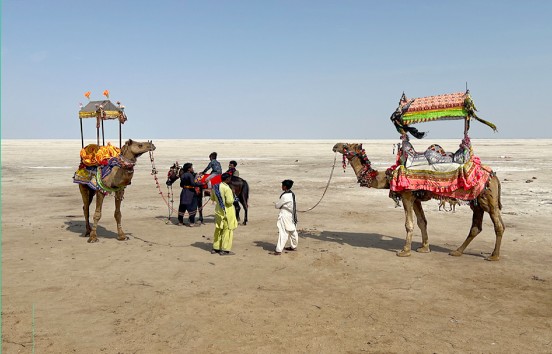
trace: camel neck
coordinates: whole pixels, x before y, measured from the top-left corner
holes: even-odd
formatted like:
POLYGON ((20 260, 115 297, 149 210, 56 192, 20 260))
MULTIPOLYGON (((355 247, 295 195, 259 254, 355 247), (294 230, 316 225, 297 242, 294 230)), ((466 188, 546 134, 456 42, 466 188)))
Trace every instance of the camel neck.
POLYGON ((363 164, 358 156, 354 156, 353 158, 349 159, 350 164, 354 171, 359 183, 364 186, 377 189, 389 189, 389 185, 385 173, 372 169, 370 165, 363 164))

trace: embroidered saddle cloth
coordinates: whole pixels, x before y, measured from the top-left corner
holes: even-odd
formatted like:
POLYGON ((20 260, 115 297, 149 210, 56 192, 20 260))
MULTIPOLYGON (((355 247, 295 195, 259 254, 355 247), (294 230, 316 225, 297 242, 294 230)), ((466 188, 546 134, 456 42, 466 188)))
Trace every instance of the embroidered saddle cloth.
POLYGON ((390 170, 390 191, 399 192, 406 190, 422 190, 429 191, 438 196, 458 199, 463 200, 473 200, 482 192, 492 173, 490 168, 481 164, 479 157, 471 155, 468 161, 462 164, 452 162, 432 164, 427 163, 423 165, 412 165, 408 168, 399 160, 390 170))

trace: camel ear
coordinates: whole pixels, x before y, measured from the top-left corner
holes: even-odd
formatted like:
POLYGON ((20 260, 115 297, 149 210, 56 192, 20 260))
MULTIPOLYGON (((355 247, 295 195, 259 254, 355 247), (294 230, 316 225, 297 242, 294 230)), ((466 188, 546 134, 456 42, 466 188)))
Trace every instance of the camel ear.
POLYGON ((362 144, 363 143, 359 144, 359 150, 362 150, 363 148, 362 144))

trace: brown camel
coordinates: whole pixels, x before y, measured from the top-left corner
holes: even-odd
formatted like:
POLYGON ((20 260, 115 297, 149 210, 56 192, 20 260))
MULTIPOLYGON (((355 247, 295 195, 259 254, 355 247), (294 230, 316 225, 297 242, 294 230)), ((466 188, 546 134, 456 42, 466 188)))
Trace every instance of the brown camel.
MULTIPOLYGON (((123 230, 121 224, 122 215, 120 209, 121 203, 123 199, 125 187, 131 184, 131 182, 137 158, 146 152, 155 150, 155 145, 151 142, 140 142, 129 140, 121 147, 121 153, 118 157, 118 164, 112 168, 111 172, 103 178, 98 181, 99 188, 95 190, 84 184, 79 184, 79 187, 83 202, 83 209, 86 225, 86 232, 85 236, 89 236, 88 243, 97 242, 97 225, 101 217, 102 207, 104 198, 107 192, 115 192, 115 211, 114 216, 117 224, 118 240, 126 240, 128 239, 123 230), (95 194, 96 196, 96 207, 94 215, 94 222, 91 228, 89 221, 89 207, 93 200, 95 194)), ((100 173, 100 167, 98 167, 98 173, 100 173)))
MULTIPOLYGON (((484 211, 489 214, 494 225, 496 240, 492 255, 485 259, 498 262, 502 237, 505 227, 501 217, 501 203, 500 198, 501 188, 499 179, 493 174, 487 183, 486 187, 475 200, 468 202, 473 212, 472 223, 468 236, 462 245, 456 250, 448 253, 453 256, 461 256, 468 245, 482 230, 482 226, 484 211)), ((422 246, 416 250, 423 253, 430 252, 427 229, 427 222, 421 202, 434 198, 430 191, 420 191, 406 190, 402 192, 396 192, 402 201, 405 214, 406 242, 402 250, 397 252, 397 256, 404 257, 410 256, 413 230, 413 213, 417 219, 417 224, 422 234, 422 246)), ((354 170, 361 185, 378 189, 390 189, 390 183, 385 172, 376 171, 371 168, 370 163, 365 154, 361 144, 353 144, 337 143, 333 148, 333 152, 339 152, 345 156, 354 170)))

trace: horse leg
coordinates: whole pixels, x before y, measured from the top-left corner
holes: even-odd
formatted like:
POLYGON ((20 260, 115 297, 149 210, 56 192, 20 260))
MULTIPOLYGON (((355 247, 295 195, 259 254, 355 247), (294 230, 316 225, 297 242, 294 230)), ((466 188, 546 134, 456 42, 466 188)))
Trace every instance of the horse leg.
POLYGON ((241 192, 239 196, 239 200, 244 210, 244 218, 243 225, 247 225, 248 219, 248 208, 249 190, 249 186, 247 182, 243 180, 243 184, 241 192))
POLYGON ((128 240, 128 238, 125 234, 122 228, 121 219, 122 221, 121 204, 124 197, 124 190, 122 190, 115 193, 115 209, 114 216, 116 221, 117 227, 117 231, 118 235, 117 240, 122 241, 128 240))
POLYGON ((244 211, 244 218, 243 225, 247 225, 248 219, 248 210, 247 201, 242 201, 241 197, 240 200, 240 201, 243 207, 244 211))
POLYGON ((203 213, 203 202, 204 192, 202 188, 198 197, 198 209, 199 216, 198 221, 201 223, 199 224, 204 224, 203 213))
POLYGON ((240 210, 241 210, 240 206, 239 201, 235 201, 234 203, 235 213, 236 211, 236 216, 238 223, 240 220, 240 210))
POLYGON ((414 202, 414 210, 417 220, 417 224, 421 231, 422 235, 422 246, 416 250, 417 252, 426 253, 430 252, 427 229, 427 220, 424 213, 421 201, 416 199, 414 202))
POLYGON ((405 219, 406 239, 405 244, 402 251, 397 252, 397 256, 402 257, 407 257, 411 255, 411 246, 413 230, 413 222, 414 196, 410 193, 404 193, 402 197, 404 212, 405 210, 405 219))
MULTIPOLYGON (((461 256, 466 248, 470 243, 482 230, 482 225, 484 213, 483 209, 480 205, 476 205, 472 202, 470 205, 471 209, 473 210, 472 223, 469 234, 466 239, 460 247, 456 250, 449 253, 450 255, 455 256, 461 256)), ((498 241, 498 235, 497 238, 498 241)))
POLYGON ((97 236, 97 227, 98 223, 101 218, 101 214, 104 197, 105 197, 103 193, 99 192, 96 192, 96 207, 93 220, 93 224, 89 239, 88 240, 89 243, 96 242, 98 241, 97 236))
POLYGON ((85 220, 86 233, 82 236, 84 237, 88 237, 90 236, 91 228, 89 221, 89 209, 90 205, 93 201, 94 191, 92 190, 88 187, 82 184, 79 184, 79 188, 83 202, 83 212, 85 220))

